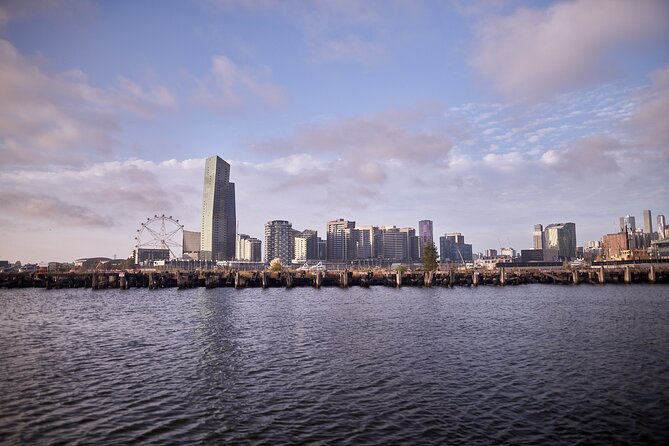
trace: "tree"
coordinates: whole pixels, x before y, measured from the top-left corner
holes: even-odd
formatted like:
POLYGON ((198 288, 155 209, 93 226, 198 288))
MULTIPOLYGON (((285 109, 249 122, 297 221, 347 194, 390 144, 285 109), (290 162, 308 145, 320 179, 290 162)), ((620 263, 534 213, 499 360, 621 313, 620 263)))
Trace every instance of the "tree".
POLYGON ((282 267, 281 260, 282 259, 276 258, 270 262, 270 271, 275 272, 277 272, 282 271, 282 267))
POLYGON ((437 253, 436 248, 433 242, 425 245, 423 249, 422 261, 423 265, 423 269, 426 271, 432 271, 436 270, 438 266, 437 259, 437 253))

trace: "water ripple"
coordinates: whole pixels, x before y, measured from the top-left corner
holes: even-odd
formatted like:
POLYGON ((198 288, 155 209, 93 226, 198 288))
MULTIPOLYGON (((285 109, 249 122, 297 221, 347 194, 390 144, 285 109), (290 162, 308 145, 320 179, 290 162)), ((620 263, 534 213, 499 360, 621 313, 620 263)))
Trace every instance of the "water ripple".
POLYGON ((350 289, 140 290, 93 292, 89 290, 0 290, 0 443, 141 444, 190 443, 273 444, 668 444, 669 433, 669 287, 640 285, 632 287, 561 287, 539 286, 467 289, 350 289))

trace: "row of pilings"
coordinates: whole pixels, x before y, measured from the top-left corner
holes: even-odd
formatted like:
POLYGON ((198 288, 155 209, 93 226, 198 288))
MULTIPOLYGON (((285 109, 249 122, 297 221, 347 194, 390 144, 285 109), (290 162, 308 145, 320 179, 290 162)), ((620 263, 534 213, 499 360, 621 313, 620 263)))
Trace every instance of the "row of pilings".
POLYGON ((425 272, 408 271, 314 271, 286 270, 278 272, 225 270, 221 271, 175 271, 165 272, 143 271, 46 273, 0 273, 0 288, 15 288, 34 287, 50 289, 55 288, 127 289, 134 288, 177 288, 181 289, 200 287, 210 288, 229 287, 235 288, 314 287, 361 287, 380 286, 401 287, 405 286, 422 287, 445 287, 491 285, 551 284, 660 283, 669 283, 669 265, 658 266, 652 264, 607 268, 599 266, 574 269, 508 268, 468 271, 455 269, 425 272))

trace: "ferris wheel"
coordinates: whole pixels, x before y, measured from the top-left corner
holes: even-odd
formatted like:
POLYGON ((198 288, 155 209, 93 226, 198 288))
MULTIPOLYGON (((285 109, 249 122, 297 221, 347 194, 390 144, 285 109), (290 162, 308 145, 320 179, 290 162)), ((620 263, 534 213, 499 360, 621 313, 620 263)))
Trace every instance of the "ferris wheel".
POLYGON ((170 259, 175 259, 180 257, 182 253, 183 229, 184 226, 180 224, 178 219, 163 215, 159 216, 149 217, 146 222, 141 223, 141 227, 137 231, 137 236, 135 237, 137 250, 168 250, 170 259))

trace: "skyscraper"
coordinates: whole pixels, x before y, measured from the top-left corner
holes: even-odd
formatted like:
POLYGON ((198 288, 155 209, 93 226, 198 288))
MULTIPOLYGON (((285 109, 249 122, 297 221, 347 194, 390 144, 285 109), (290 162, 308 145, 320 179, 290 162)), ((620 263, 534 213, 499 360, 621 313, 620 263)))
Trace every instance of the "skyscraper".
POLYGON ((234 183, 229 183, 230 165, 218 156, 213 156, 206 159, 205 166, 202 213, 200 258, 204 260, 232 260, 235 255, 236 235, 235 220, 236 222, 235 192, 234 183))
POLYGON ((538 249, 544 249, 544 241, 543 226, 540 224, 535 224, 534 226, 533 241, 533 249, 537 250, 538 249))
POLYGON ((424 246, 433 243, 433 222, 430 220, 420 220, 419 223, 419 227, 418 229, 419 233, 418 237, 419 245, 419 252, 418 258, 421 258, 424 246))
POLYGON ((355 225, 355 221, 349 221, 341 219, 329 221, 327 225, 327 261, 345 261, 350 259, 351 255, 350 251, 351 239, 351 231, 347 231, 347 229, 354 229, 355 225))
POLYGON ((458 263, 472 262, 473 257, 472 244, 466 244, 464 237, 461 233, 448 233, 441 237, 440 238, 440 258, 441 262, 446 262, 448 261, 458 263))
POLYGON ((644 232, 650 235, 651 241, 653 238, 653 233, 652 220, 651 211, 649 210, 644 210, 643 212, 644 226, 644 232))
POLYGON ((574 223, 568 222, 570 223, 563 223, 551 224, 546 227, 544 231, 544 249, 557 249, 560 260, 568 260, 576 258, 576 231, 574 223))
POLYGON ((623 217, 620 217, 620 232, 632 233, 636 231, 635 218, 634 216, 627 215, 623 217))
POLYGON ((661 239, 667 238, 667 234, 665 228, 666 223, 665 221, 665 217, 663 214, 659 214, 658 216, 657 214, 657 227, 658 237, 661 239))
POLYGON ((291 262, 293 257, 293 232, 291 223, 283 220, 268 221, 265 225, 265 253, 264 260, 266 264, 276 258, 280 259, 282 263, 287 264, 291 262))

